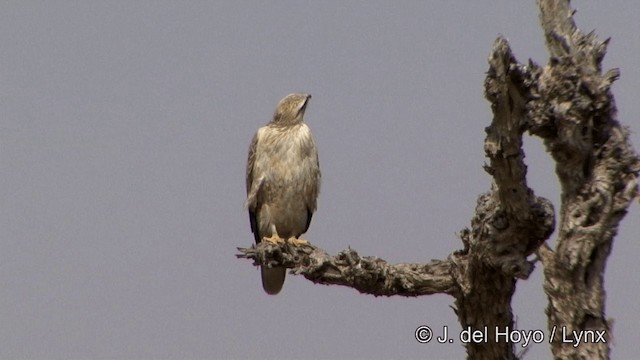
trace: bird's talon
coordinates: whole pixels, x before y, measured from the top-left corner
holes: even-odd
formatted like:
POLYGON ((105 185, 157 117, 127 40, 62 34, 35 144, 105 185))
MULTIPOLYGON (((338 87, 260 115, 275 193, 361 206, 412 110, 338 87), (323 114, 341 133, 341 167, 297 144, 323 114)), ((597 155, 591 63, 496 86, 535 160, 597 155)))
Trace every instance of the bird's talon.
POLYGON ((285 240, 276 235, 269 237, 263 237, 263 241, 279 246, 284 244, 285 242, 285 240))
POLYGON ((292 237, 287 240, 290 244, 291 244, 295 246, 306 246, 310 245, 309 241, 304 239, 294 238, 296 237, 292 237))

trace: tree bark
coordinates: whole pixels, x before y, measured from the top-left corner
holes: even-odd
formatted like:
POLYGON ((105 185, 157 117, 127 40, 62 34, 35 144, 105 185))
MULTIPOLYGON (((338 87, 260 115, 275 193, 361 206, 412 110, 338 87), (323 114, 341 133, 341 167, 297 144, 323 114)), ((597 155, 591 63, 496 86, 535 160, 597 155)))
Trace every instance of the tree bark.
POLYGON ((264 242, 250 248, 240 248, 237 257, 253 259, 256 266, 284 266, 316 283, 351 287, 362 293, 378 296, 416 296, 444 293, 454 297, 456 313, 463 329, 486 331, 483 341, 466 343, 468 359, 515 359, 514 344, 498 334, 514 329, 511 301, 517 279, 527 279, 535 264, 526 258, 536 251, 544 267, 544 289, 549 301, 547 312, 552 354, 558 359, 606 359, 609 355, 610 325, 605 317, 605 295, 603 277, 606 263, 617 228, 631 202, 637 197, 640 159, 630 145, 627 132, 617 121, 615 103, 609 88, 619 75, 617 69, 601 74, 601 63, 608 41, 599 42, 593 34, 584 35, 575 26, 568 0, 538 0, 541 22, 551 57, 548 65, 541 67, 531 62, 525 65, 517 62, 506 40, 501 37, 494 42, 485 83, 485 95, 491 104, 494 119, 486 129, 484 150, 489 162, 484 169, 494 178, 491 190, 479 197, 470 228, 460 232, 463 249, 455 251, 446 259, 423 264, 389 264, 378 257, 361 257, 351 248, 331 257, 323 250, 312 245, 296 247, 288 244, 277 246, 264 242), (556 163, 556 172, 562 188, 558 238, 555 251, 544 243, 555 229, 554 207, 548 200, 535 196, 534 191, 527 186, 522 137, 525 131, 541 138, 556 163))
POLYGON ((627 130, 621 127, 617 120, 615 103, 610 87, 620 74, 616 68, 602 75, 601 63, 609 40, 599 41, 593 33, 584 35, 574 24, 568 0, 543 1, 539 0, 540 18, 551 57, 549 64, 543 68, 533 67, 534 78, 530 108, 531 133, 542 138, 546 147, 556 162, 556 172, 562 188, 559 232, 555 250, 545 246, 540 249, 539 254, 544 267, 544 289, 549 301, 547 311, 549 332, 555 334, 550 347, 556 359, 607 359, 610 351, 611 326, 605 315, 604 270, 618 226, 632 200, 637 196, 640 161, 629 142, 627 130))

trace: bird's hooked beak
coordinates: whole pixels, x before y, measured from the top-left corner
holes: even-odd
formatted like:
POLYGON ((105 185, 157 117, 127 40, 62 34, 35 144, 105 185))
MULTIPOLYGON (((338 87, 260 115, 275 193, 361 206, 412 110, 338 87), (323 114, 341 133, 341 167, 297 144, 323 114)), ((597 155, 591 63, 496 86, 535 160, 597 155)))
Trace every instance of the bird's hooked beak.
POLYGON ((299 111, 299 113, 304 113, 308 104, 308 103, 312 96, 309 94, 305 94, 306 96, 306 98, 304 102, 299 111))

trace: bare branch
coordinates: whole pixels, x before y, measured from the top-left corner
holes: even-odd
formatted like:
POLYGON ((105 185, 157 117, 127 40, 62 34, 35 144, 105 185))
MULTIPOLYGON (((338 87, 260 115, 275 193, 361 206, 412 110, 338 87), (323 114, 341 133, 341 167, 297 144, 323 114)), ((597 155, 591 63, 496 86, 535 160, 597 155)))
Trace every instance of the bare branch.
POLYGON ((294 246, 287 244, 283 246, 275 246, 262 241, 258 246, 253 246, 249 248, 238 248, 241 254, 235 255, 239 258, 254 259, 254 265, 279 266, 284 266, 292 269, 291 274, 301 275, 315 283, 329 285, 340 285, 354 288, 362 293, 377 296, 392 296, 396 295, 409 297, 442 293, 450 294, 454 291, 455 287, 451 273, 452 264, 448 261, 441 261, 435 260, 426 264, 413 264, 409 263, 391 264, 377 257, 360 257, 356 251, 350 248, 341 252, 335 256, 331 256, 321 249, 312 245, 304 246, 294 246))
POLYGON ((526 101, 531 81, 528 67, 518 64, 506 40, 501 37, 495 41, 492 53, 489 59, 490 68, 485 81, 485 96, 490 101, 494 117, 491 125, 486 129, 485 152, 490 161, 490 165, 485 165, 485 170, 493 176, 494 181, 493 198, 501 213, 500 219, 505 224, 495 227, 503 231, 491 235, 500 246, 495 253, 504 261, 505 250, 516 256, 526 257, 538 248, 555 229, 553 205, 548 200, 535 196, 533 190, 528 187, 526 179, 527 167, 524 162, 524 152, 522 148, 522 135, 527 128, 526 115, 526 101))

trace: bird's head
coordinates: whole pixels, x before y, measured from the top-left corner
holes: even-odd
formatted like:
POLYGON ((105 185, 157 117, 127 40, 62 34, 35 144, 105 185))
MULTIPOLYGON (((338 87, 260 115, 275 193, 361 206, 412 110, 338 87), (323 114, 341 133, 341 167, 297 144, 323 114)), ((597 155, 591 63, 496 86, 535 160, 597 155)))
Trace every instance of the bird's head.
POLYGON ((290 94, 285 97, 279 102, 274 115, 273 123, 281 125, 292 125, 303 121, 303 117, 309 100, 312 95, 299 93, 293 93, 295 94, 290 94))

